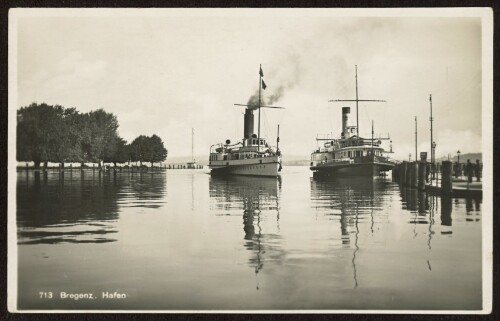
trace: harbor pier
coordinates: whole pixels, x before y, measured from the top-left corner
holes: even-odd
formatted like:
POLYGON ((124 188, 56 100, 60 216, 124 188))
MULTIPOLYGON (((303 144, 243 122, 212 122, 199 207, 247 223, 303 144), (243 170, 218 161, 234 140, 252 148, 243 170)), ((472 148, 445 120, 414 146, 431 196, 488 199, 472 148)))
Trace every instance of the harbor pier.
POLYGON ((474 164, 469 160, 462 166, 454 164, 450 161, 445 161, 433 165, 423 160, 411 162, 404 161, 396 165, 392 171, 392 180, 401 186, 423 191, 437 195, 453 197, 475 197, 482 196, 482 186, 481 179, 482 165, 478 159, 474 164))

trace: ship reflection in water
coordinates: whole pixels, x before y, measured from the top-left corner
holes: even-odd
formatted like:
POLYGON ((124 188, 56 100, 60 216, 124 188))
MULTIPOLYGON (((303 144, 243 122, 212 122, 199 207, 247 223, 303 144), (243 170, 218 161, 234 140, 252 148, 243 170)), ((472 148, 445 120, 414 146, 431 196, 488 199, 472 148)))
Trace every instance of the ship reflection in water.
POLYGON ((253 253, 248 262, 256 274, 263 268, 266 261, 278 261, 283 260, 284 254, 283 250, 280 248, 281 238, 280 234, 266 232, 263 230, 262 221, 275 221, 275 225, 274 230, 279 232, 281 177, 266 177, 232 176, 223 177, 211 176, 209 180, 210 197, 213 201, 211 210, 222 210, 226 213, 235 213, 235 215, 239 215, 243 214, 243 239, 245 240, 244 247, 253 253))
POLYGON ((337 211, 326 211, 325 215, 339 216, 342 236, 342 243, 346 245, 350 244, 350 236, 349 229, 353 227, 357 230, 357 225, 360 220, 365 221, 368 217, 370 224, 370 230, 373 234, 375 225, 374 211, 379 212, 384 204, 384 197, 386 190, 390 187, 391 183, 383 179, 368 177, 343 177, 332 179, 311 178, 311 198, 313 205, 316 209, 331 209, 337 211))
POLYGON ((381 212, 384 201, 384 197, 391 185, 389 182, 382 178, 364 177, 339 177, 335 179, 316 177, 311 179, 311 199, 313 207, 318 211, 323 212, 325 216, 331 216, 339 221, 340 225, 341 239, 342 248, 346 249, 353 248, 351 262, 353 271, 353 285, 355 288, 359 285, 357 276, 356 261, 356 256, 360 248, 359 240, 360 228, 359 224, 368 225, 371 236, 375 230, 376 221, 388 219, 381 212))
POLYGON ((277 178, 237 176, 215 177, 202 170, 174 170, 150 173, 74 171, 41 173, 17 171, 18 301, 22 309, 206 310, 309 310, 313 309, 456 310, 480 310, 482 302, 481 200, 440 198, 400 187, 386 178, 352 178, 323 180, 312 178, 308 167, 290 166, 277 178), (40 300, 38 293, 44 289, 59 292, 86 293, 106 291, 124 291, 128 300, 40 300))
POLYGON ((63 172, 54 171, 42 172, 32 172, 22 171, 18 172, 17 195, 17 204, 18 244, 94 243, 104 243, 117 241, 114 236, 118 231, 115 224, 119 217, 120 209, 124 207, 143 207, 156 208, 162 206, 166 191, 166 176, 161 174, 122 173, 110 171, 104 172, 87 170, 83 171, 76 170, 63 172))

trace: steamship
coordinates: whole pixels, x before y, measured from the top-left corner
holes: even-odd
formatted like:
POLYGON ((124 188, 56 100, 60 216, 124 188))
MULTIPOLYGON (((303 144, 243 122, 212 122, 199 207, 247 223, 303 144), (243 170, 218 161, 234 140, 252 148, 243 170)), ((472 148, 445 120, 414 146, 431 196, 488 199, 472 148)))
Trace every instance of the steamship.
POLYGON ((342 107, 342 131, 339 139, 324 138, 317 138, 317 140, 322 142, 323 146, 316 149, 311 155, 311 159, 310 168, 313 172, 313 176, 318 177, 359 176, 367 176, 371 177, 381 175, 390 170, 395 166, 395 161, 388 157, 388 153, 392 153, 392 140, 390 151, 386 151, 382 146, 382 140, 388 140, 391 138, 374 138, 373 121, 372 124, 372 138, 363 138, 359 136, 358 107, 358 102, 384 102, 384 100, 358 100, 357 71, 356 65, 356 100, 332 100, 329 102, 356 102, 356 127, 349 124, 350 107, 342 107))
POLYGON ((210 147, 209 166, 212 175, 243 175, 258 176, 277 177, 282 168, 281 157, 281 152, 279 149, 279 124, 278 127, 278 135, 275 147, 268 143, 264 138, 260 136, 260 108, 282 108, 284 107, 267 106, 261 105, 261 90, 267 88, 262 79, 263 75, 262 68, 260 68, 259 89, 259 97, 257 105, 247 104, 249 105, 235 104, 237 106, 245 106, 243 139, 232 144, 229 139, 222 143, 215 144, 210 147), (258 133, 254 133, 254 111, 258 110, 258 133))

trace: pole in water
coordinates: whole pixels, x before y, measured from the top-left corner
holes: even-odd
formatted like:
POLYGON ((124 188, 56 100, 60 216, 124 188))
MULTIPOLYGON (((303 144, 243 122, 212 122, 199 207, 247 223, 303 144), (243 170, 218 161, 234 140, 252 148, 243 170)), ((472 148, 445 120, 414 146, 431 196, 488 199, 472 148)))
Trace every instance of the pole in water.
POLYGON ((417 116, 415 116, 415 159, 416 163, 418 161, 417 148, 417 137, 418 133, 417 128, 417 116))

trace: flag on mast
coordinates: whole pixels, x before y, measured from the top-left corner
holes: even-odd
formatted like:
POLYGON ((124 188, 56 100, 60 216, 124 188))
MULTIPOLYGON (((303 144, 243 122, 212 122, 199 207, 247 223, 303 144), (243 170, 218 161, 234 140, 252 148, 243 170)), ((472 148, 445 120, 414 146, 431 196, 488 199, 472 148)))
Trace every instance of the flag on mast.
POLYGON ((264 91, 267 87, 267 86, 264 81, 263 79, 262 82, 262 88, 264 91))
POLYGON ((263 73, 261 66, 260 67, 259 73, 262 78, 264 76, 263 73))

